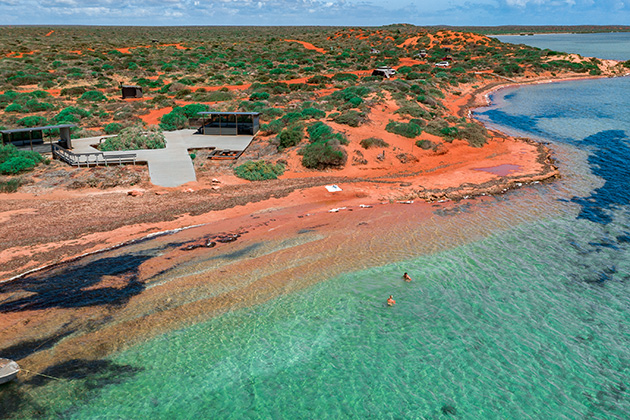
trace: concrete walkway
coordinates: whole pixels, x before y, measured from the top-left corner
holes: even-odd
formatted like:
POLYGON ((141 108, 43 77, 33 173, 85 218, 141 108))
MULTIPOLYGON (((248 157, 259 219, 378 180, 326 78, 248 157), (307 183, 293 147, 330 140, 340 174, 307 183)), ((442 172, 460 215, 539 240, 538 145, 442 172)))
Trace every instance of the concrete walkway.
MULTIPOLYGON (((171 132, 164 132, 166 143, 166 149, 144 150, 129 151, 137 154, 137 162, 147 162, 151 181, 155 185, 167 187, 175 187, 196 180, 196 176, 193 164, 188 151, 190 149, 213 148, 223 150, 244 151, 253 140, 253 136, 223 136, 201 135, 194 134, 196 130, 180 130, 171 132)), ((91 145, 98 145, 101 138, 110 136, 95 137, 72 140, 73 153, 90 153, 99 152, 91 145)), ((109 153, 121 153, 119 152, 104 152, 105 156, 109 153)))

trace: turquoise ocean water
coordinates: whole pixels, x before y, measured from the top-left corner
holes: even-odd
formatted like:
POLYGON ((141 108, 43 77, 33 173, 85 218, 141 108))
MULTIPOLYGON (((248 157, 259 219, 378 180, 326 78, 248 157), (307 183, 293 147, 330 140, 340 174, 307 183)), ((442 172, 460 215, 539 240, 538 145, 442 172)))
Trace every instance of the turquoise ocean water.
POLYGON ((562 52, 576 53, 586 57, 596 57, 601 59, 626 60, 630 59, 627 52, 630 48, 630 33, 594 33, 590 34, 536 34, 532 36, 507 35, 495 36, 499 41, 516 44, 523 44, 543 49, 549 49, 562 52))
POLYGON ((202 323, 168 333, 106 358, 102 362, 122 367, 114 378, 90 378, 51 386, 32 396, 50 417, 74 419, 508 419, 626 419, 630 417, 630 187, 630 112, 630 79, 622 78, 533 86, 500 91, 493 96, 494 106, 476 111, 476 117, 492 126, 551 142, 564 177, 553 184, 531 186, 482 203, 461 203, 455 212, 436 211, 431 223, 461 224, 462 233, 471 219, 482 226, 484 237, 426 255, 410 247, 405 258, 380 267, 348 273, 251 308, 233 311, 202 323), (398 305, 386 308, 383 300, 392 293, 398 305), (406 270, 415 280, 407 284, 399 277, 406 270), (70 387, 83 389, 80 399, 70 387), (465 219, 460 212, 475 213, 465 219))

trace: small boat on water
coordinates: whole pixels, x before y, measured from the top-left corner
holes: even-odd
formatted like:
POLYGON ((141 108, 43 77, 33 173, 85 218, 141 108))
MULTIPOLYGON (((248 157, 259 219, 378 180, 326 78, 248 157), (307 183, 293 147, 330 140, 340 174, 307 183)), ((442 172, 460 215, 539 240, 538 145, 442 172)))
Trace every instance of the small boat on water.
POLYGON ((0 384, 3 384, 12 380, 15 379, 20 371, 19 365, 14 361, 8 359, 0 358, 0 384))

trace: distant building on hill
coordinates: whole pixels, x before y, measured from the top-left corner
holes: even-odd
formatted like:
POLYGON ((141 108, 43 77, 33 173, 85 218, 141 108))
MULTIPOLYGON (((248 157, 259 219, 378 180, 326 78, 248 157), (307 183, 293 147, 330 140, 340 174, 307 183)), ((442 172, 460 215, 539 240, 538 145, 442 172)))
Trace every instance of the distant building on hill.
POLYGON ((122 85, 122 82, 120 86, 121 87, 122 99, 133 98, 142 98, 143 94, 142 87, 140 86, 122 85))

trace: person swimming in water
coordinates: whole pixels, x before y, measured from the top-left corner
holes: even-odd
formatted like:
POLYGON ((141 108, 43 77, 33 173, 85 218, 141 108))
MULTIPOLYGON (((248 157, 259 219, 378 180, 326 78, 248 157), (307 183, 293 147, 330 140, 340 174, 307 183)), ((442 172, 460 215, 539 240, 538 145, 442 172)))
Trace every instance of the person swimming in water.
POLYGON ((393 298, 393 294, 392 296, 391 294, 387 300, 387 304, 388 306, 392 306, 396 304, 396 302, 393 298))
POLYGON ((403 275, 403 279, 407 282, 411 282, 412 280, 410 276, 409 276, 407 272, 406 271, 403 275))

